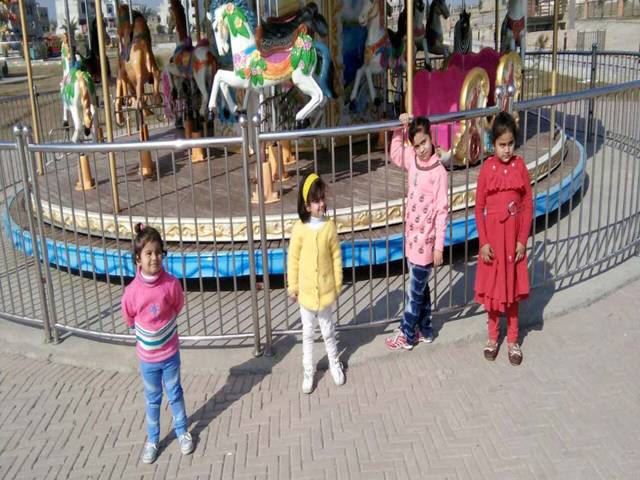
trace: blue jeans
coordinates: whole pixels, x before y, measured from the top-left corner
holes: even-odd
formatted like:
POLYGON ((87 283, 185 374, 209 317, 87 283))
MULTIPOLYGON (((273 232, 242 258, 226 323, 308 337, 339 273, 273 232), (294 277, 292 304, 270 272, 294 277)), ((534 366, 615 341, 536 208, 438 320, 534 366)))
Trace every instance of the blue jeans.
POLYGON ((430 289, 428 281, 431 270, 431 266, 420 266, 408 262, 409 270, 409 284, 407 289, 404 310, 400 328, 409 343, 414 343, 417 328, 424 337, 433 337, 433 332, 431 322, 431 306, 430 289))
POLYGON ((187 420, 183 392, 180 379, 180 355, 177 351, 173 356, 163 361, 151 363, 140 361, 140 366, 144 387, 146 406, 146 419, 148 438, 148 442, 158 443, 160 431, 160 409, 162 401, 163 385, 166 390, 168 399, 173 415, 173 420, 176 437, 187 432, 187 420))

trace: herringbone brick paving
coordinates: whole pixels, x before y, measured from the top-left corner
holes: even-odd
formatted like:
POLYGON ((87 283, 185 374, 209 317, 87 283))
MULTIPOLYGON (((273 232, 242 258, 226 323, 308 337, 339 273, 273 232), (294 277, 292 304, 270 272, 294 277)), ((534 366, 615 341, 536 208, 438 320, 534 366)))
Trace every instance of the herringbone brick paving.
MULTIPOLYGON (((138 462, 144 440, 144 399, 138 375, 64 365, 5 353, 0 355, 0 479, 46 478, 313 479, 495 478, 540 479, 636 478, 640 469, 640 372, 638 308, 639 280, 589 307, 546 322, 541 330, 524 331, 524 364, 518 368, 509 366, 504 345, 495 364, 482 360, 482 338, 418 347, 411 352, 393 353, 349 368, 346 385, 338 389, 327 372, 318 372, 318 385, 312 396, 300 393, 300 372, 274 368, 269 374, 241 373, 196 376, 182 369, 191 431, 198 442, 194 455, 182 457, 169 425, 170 412, 163 408, 161 454, 155 465, 147 466, 138 462)), ((250 359, 237 372, 250 370, 250 359)))

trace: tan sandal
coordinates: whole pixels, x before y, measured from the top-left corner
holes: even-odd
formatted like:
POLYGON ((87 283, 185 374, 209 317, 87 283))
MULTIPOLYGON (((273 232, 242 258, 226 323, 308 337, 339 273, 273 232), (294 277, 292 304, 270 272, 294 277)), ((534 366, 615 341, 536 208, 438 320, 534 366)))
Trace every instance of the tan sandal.
POLYGON ((521 352, 520 346, 516 343, 508 343, 508 355, 511 365, 517 366, 521 364, 523 359, 522 350, 521 352))
POLYGON ((485 359, 489 361, 494 361, 497 356, 498 352, 498 343, 491 340, 488 340, 485 346, 483 351, 485 359))

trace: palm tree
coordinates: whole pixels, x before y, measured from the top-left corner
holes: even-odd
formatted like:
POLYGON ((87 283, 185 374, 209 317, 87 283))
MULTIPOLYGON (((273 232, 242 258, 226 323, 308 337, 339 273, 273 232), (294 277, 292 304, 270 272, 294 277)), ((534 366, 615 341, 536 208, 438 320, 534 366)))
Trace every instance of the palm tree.
POLYGON ((75 18, 74 18, 70 20, 70 23, 67 22, 67 19, 64 19, 63 24, 61 27, 64 31, 68 33, 70 32, 71 33, 70 37, 75 38, 74 34, 78 27, 77 26, 77 22, 75 18))

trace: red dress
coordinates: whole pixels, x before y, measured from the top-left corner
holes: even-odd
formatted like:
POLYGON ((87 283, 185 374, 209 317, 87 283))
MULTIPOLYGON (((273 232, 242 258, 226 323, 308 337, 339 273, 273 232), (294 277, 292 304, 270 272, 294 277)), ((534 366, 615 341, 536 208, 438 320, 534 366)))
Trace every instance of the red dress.
POLYGON ((510 305, 528 297, 529 285, 526 255, 520 262, 515 261, 516 241, 526 246, 532 219, 532 197, 529 173, 522 158, 515 155, 510 162, 505 164, 493 155, 485 161, 481 168, 477 186, 475 213, 480 247, 489 243, 494 253, 494 259, 489 263, 485 263, 479 256, 475 285, 475 301, 483 305, 487 311, 505 312, 510 305))

